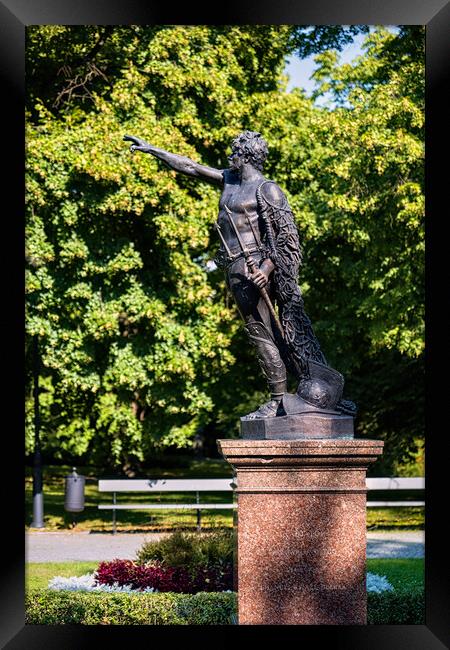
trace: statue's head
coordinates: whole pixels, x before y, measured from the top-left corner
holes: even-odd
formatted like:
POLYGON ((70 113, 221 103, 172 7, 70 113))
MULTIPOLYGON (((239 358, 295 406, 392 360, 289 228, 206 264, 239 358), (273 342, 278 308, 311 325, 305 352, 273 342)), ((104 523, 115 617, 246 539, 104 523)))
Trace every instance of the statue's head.
POLYGON ((266 142, 263 138, 260 133, 246 130, 237 136, 231 143, 232 152, 228 159, 231 168, 239 170, 243 163, 249 163, 259 171, 263 171, 263 166, 268 154, 268 147, 266 142))

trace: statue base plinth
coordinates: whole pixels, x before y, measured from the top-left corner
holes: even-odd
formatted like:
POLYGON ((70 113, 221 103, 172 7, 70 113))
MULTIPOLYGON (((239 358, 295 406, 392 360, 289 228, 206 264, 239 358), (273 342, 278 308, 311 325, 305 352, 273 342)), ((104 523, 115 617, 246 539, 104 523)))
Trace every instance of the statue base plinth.
POLYGON ((290 440, 313 439, 352 439, 354 435, 354 420, 353 416, 336 415, 318 412, 308 412, 299 414, 256 419, 249 419, 241 418, 240 425, 242 438, 250 440, 290 440))
POLYGON ((366 469, 382 452, 383 442, 375 440, 252 440, 218 440, 219 451, 234 469, 237 499, 237 556, 235 560, 235 578, 238 595, 238 623, 260 625, 366 625, 366 469))

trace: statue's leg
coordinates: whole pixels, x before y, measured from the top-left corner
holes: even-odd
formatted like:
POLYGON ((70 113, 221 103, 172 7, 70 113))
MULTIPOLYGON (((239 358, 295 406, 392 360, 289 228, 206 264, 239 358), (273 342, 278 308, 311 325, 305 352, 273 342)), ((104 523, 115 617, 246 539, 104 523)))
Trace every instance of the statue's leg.
POLYGON ((276 415, 280 401, 287 390, 287 385, 286 368, 281 358, 280 353, 272 338, 270 331, 264 322, 248 320, 245 327, 251 343, 256 347, 258 361, 267 380, 268 386, 271 396, 270 400, 254 412, 250 413, 246 417, 250 419, 262 417, 271 417, 276 415))
MULTIPOLYGON (((287 389, 286 367, 281 357, 274 332, 274 327, 270 313, 266 303, 262 298, 259 289, 249 280, 242 264, 243 260, 238 260, 230 269, 227 278, 227 284, 235 299, 237 305, 245 324, 245 329, 249 337, 250 342, 255 346, 259 364, 267 381, 271 399, 254 412, 245 416, 250 419, 275 416, 280 402, 287 389)), ((270 294, 271 289, 270 282, 266 288, 270 294)))

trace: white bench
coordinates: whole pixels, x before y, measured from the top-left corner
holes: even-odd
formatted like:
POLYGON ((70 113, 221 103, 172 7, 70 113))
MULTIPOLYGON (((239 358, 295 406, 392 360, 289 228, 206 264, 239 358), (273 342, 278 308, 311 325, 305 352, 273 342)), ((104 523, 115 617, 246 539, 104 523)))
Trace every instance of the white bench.
POLYGON ((231 509, 236 507, 234 502, 224 503, 210 503, 200 502, 200 492, 232 492, 234 483, 232 478, 226 479, 100 479, 98 486, 99 492, 113 492, 113 504, 98 504, 100 510, 113 509, 113 532, 116 533, 116 510, 140 510, 197 510, 197 529, 201 530, 201 509, 216 510, 231 509), (124 492, 137 492, 156 493, 160 494, 164 492, 190 492, 195 493, 195 502, 185 503, 150 503, 142 504, 136 503, 118 504, 116 494, 124 492))
MULTIPOLYGON (((368 490, 425 490, 425 481, 424 477, 403 478, 393 477, 391 478, 366 478, 366 486, 368 490)), ((424 506, 426 501, 367 501, 367 507, 383 507, 387 506, 391 507, 402 506, 424 506)))
MULTIPOLYGON (((113 492, 113 504, 99 504, 98 508, 104 510, 108 509, 113 510, 113 532, 116 533, 116 510, 185 510, 197 510, 197 529, 201 530, 201 509, 220 510, 237 508, 236 502, 222 503, 201 503, 199 493, 204 492, 226 491, 231 493, 235 484, 233 478, 226 479, 100 479, 98 487, 100 492, 113 492), (148 493, 177 492, 195 492, 196 501, 189 503, 152 503, 142 504, 136 503, 118 504, 116 494, 124 492, 144 492, 148 493)), ((366 478, 366 486, 369 491, 376 490, 425 490, 425 480, 422 476, 414 478, 366 478)), ((425 501, 368 501, 366 507, 425 506, 425 501)))

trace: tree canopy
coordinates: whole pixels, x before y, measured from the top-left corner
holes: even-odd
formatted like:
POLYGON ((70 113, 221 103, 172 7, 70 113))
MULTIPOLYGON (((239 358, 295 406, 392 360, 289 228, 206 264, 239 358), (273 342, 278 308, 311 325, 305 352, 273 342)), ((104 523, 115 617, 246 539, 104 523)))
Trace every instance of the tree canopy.
MULTIPOLYGON (((264 384, 220 272, 210 265, 218 246, 213 226, 217 213, 218 190, 174 173, 150 156, 132 156, 122 138, 126 132, 208 165, 224 169, 231 140, 243 129, 260 130, 270 147, 265 175, 277 181, 289 198, 303 243, 305 260, 300 279, 306 307, 328 360, 347 377, 346 395, 359 403, 358 432, 388 440, 397 459, 413 449, 416 437, 422 435, 423 311, 423 181, 424 59, 422 27, 401 27, 396 35, 381 27, 367 34, 364 54, 353 64, 339 65, 337 51, 357 29, 303 28, 296 26, 174 26, 32 26, 27 29, 26 271, 27 339, 38 336, 42 359, 41 397, 44 449, 55 457, 81 456, 118 466, 143 460, 154 449, 189 446, 198 432, 210 437, 236 435, 238 418, 263 399, 264 384), (295 50, 302 56, 317 52, 317 93, 333 92, 336 107, 320 108, 298 88, 288 93, 283 72, 287 55, 295 50)), ((27 449, 32 446, 31 362, 27 406, 27 449)))

